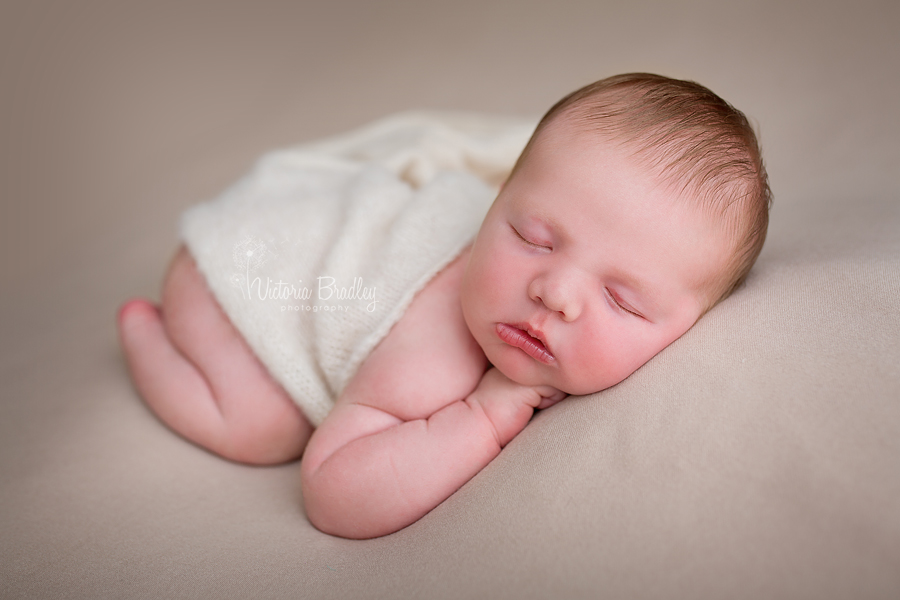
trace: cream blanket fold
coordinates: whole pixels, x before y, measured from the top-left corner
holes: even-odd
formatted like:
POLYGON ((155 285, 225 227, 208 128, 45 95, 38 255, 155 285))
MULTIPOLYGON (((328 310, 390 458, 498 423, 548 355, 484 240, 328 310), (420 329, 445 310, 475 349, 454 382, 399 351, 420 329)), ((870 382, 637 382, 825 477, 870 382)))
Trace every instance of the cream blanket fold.
POLYGON ((258 357, 316 427, 325 419, 335 400, 367 356, 397 322, 419 290, 457 256, 474 237, 489 206, 535 126, 534 121, 463 114, 421 113, 398 114, 346 135, 267 154, 261 158, 250 173, 215 200, 189 208, 181 217, 180 233, 218 303, 258 357))

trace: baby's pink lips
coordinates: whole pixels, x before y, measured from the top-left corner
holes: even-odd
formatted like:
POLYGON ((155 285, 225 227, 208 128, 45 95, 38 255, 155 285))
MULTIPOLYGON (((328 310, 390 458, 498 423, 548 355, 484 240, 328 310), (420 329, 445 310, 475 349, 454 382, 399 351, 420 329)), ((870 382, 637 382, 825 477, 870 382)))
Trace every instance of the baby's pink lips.
POLYGON ((513 324, 498 323, 495 328, 498 335, 505 343, 520 349, 533 358, 546 364, 551 364, 556 360, 545 344, 543 334, 538 330, 532 328, 526 324, 513 324))

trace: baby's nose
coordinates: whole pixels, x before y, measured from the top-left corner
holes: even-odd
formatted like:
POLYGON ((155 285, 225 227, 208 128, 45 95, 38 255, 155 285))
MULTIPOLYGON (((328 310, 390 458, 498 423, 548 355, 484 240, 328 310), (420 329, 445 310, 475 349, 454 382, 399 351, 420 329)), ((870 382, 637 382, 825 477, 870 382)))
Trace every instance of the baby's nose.
POLYGON ((560 315, 564 321, 571 322, 578 318, 581 312, 580 297, 577 279, 561 273, 549 273, 533 279, 529 287, 529 297, 533 300, 541 303, 550 310, 560 315))

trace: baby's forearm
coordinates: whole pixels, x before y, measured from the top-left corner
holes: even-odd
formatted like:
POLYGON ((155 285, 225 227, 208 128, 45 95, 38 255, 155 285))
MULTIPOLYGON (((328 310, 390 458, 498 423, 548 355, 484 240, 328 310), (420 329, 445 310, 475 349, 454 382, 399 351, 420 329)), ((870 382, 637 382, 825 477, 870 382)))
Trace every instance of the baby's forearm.
POLYGON ((503 423, 504 434, 499 437, 496 425, 489 419, 475 391, 468 398, 449 404, 426 419, 404 422, 373 434, 360 437, 342 446, 318 464, 303 469, 303 491, 307 514, 313 524, 326 533, 352 538, 371 538, 394 532, 416 521, 448 497, 489 463, 500 451, 505 442, 501 437, 511 438, 522 429, 533 411, 532 407, 523 404, 514 423, 503 423))

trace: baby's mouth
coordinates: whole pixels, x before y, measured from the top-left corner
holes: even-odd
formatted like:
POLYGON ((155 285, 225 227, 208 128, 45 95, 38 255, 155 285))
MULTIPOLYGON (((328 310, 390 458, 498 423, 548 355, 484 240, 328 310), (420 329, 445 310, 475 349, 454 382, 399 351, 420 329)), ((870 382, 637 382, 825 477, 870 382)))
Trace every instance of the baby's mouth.
POLYGON ((500 323, 496 325, 496 331, 501 340, 510 345, 520 349, 533 358, 546 364, 550 364, 556 360, 541 340, 533 335, 526 329, 521 326, 500 323))

